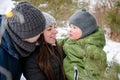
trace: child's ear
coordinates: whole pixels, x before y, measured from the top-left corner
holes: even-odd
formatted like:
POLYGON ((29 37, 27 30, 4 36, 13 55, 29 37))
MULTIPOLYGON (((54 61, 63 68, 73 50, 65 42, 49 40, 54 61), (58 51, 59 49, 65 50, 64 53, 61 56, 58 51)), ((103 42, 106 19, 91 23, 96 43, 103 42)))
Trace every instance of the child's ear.
POLYGON ((75 25, 71 24, 70 23, 70 27, 73 27, 75 25))

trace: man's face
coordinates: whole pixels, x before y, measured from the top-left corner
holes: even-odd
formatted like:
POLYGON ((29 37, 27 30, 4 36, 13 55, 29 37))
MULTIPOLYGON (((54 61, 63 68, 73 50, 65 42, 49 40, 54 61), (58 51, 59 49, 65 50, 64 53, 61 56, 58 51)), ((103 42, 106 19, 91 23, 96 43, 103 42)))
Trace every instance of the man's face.
POLYGON ((24 39, 22 40, 30 43, 33 43, 37 41, 40 36, 40 34, 37 35, 31 38, 24 39))

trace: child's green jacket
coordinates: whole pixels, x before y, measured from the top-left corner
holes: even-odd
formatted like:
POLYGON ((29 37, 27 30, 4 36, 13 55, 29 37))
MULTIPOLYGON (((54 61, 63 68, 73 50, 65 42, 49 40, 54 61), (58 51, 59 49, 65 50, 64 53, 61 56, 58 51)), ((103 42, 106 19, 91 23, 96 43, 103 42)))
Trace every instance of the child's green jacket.
POLYGON ((64 52, 66 55, 66 56, 63 63, 64 65, 65 73, 68 80, 107 80, 104 77, 104 73, 107 66, 107 59, 106 54, 103 50, 103 49, 105 45, 105 38, 104 33, 103 33, 101 28, 98 28, 97 31, 81 39, 75 41, 71 40, 68 38, 67 38, 63 40, 58 40, 58 41, 63 48, 64 52))

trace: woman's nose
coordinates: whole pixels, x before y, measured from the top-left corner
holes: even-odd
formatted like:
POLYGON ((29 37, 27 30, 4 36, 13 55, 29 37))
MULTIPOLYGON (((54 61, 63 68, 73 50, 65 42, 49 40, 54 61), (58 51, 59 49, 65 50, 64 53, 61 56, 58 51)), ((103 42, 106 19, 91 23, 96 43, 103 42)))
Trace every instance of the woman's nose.
POLYGON ((51 31, 55 34, 59 33, 58 32, 56 28, 55 28, 51 31))
POLYGON ((58 32, 56 28, 55 31, 56 35, 58 32))

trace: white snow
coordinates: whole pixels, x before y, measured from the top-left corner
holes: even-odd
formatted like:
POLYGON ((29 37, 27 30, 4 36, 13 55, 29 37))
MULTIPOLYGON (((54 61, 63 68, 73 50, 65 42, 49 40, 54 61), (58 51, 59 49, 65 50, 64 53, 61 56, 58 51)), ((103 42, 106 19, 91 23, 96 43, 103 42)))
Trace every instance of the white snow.
POLYGON ((1 15, 5 14, 11 10, 13 7, 14 9, 14 2, 11 0, 0 0, 1 4, 0 2, 0 13, 1 15))
POLYGON ((120 43, 118 42, 113 41, 107 38, 106 39, 106 46, 105 44, 104 50, 107 54, 107 61, 110 62, 110 61, 117 62, 119 65, 120 63, 120 43))

